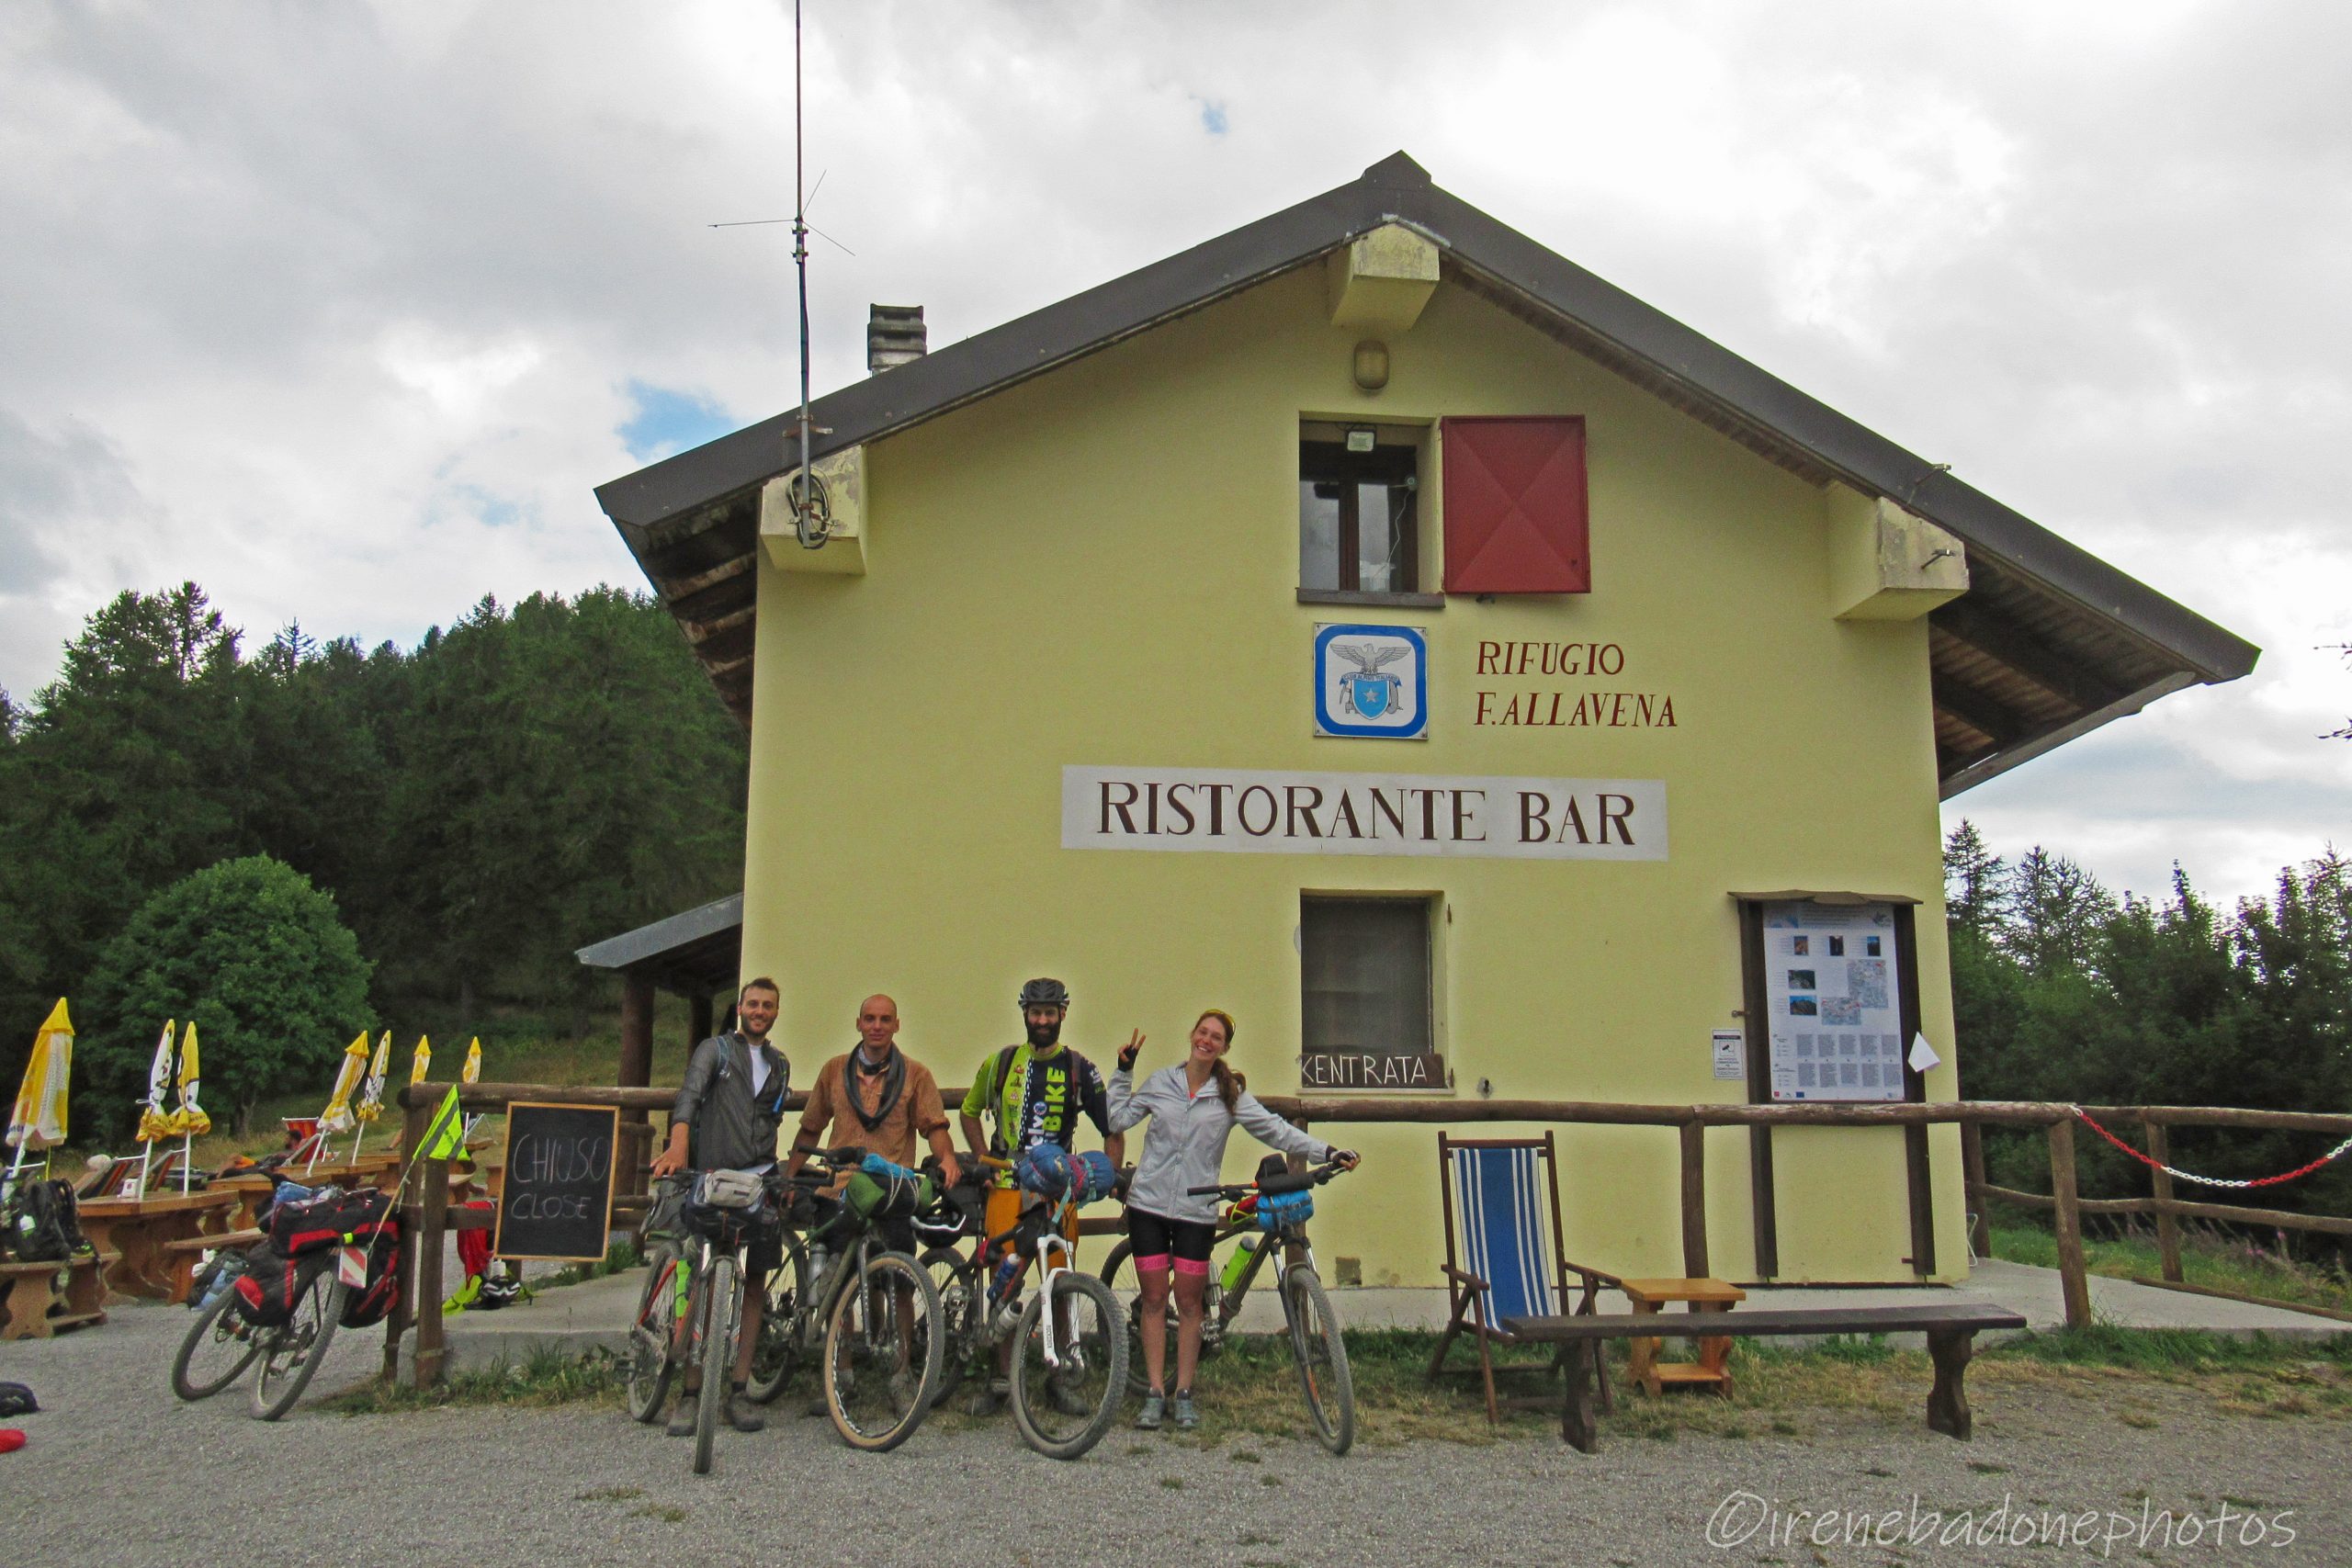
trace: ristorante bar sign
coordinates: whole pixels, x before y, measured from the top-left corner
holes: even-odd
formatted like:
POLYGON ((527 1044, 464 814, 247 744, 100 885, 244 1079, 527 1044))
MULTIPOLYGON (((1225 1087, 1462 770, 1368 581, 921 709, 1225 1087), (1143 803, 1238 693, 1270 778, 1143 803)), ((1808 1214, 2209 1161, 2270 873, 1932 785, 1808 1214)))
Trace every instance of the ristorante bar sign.
POLYGON ((1665 860, 1668 854, 1666 790, 1663 781, 1570 779, 1078 766, 1063 768, 1061 803, 1063 848, 1184 852, 1596 860, 1665 860))

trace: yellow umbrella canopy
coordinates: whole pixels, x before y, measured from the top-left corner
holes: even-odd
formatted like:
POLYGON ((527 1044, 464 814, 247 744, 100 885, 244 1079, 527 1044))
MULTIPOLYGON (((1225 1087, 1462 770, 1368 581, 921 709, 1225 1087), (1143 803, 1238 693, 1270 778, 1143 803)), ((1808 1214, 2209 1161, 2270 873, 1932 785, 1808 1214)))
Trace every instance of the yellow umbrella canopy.
POLYGON ((463 1082, 470 1084, 479 1082, 482 1059, 481 1043, 477 1036, 471 1040, 461 1075, 463 1082))
POLYGON ((331 1134, 352 1130, 356 1123, 351 1109, 352 1097, 360 1086, 368 1063, 369 1043, 364 1030, 345 1050, 329 1101, 320 1119, 321 1129, 331 1134))
POLYGON ((37 1034, 12 1113, 5 1140, 20 1151, 51 1148, 65 1141, 68 1130, 68 1091, 74 1033, 65 998, 60 998, 37 1034))
POLYGON ((388 1076, 392 1032, 387 1028, 382 1033, 368 1070, 360 1100, 355 1109, 356 1119, 364 1122, 373 1122, 380 1117, 382 1091, 388 1076))
POLYGON ((168 1120, 169 1130, 185 1137, 208 1134, 211 1130, 210 1119, 198 1104, 201 1072, 198 1039, 195 1020, 189 1020, 181 1041, 178 1077, 178 1105, 168 1120))
POLYGON ((409 1082, 413 1085, 425 1082, 432 1057, 428 1036, 421 1035, 415 1048, 409 1082))
POLYGON ((151 1065, 147 1094, 141 1107, 136 1140, 141 1143, 153 1143, 174 1135, 173 1119, 164 1107, 172 1075, 176 1021, 168 1019, 160 1035, 151 1065))

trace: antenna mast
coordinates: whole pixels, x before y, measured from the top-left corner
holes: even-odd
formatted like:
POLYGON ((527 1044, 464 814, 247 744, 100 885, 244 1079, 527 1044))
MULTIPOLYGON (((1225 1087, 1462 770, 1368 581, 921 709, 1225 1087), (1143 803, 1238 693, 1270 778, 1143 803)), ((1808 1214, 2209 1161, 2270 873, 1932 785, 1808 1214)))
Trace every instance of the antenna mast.
POLYGON ((796 204, 793 226, 795 267, 797 275, 800 398, 797 423, 798 466, 787 486, 787 498, 794 517, 797 539, 802 547, 813 550, 824 546, 830 535, 830 506, 823 487, 811 468, 811 355, 808 296, 808 234, 802 126, 802 0, 794 0, 795 44, 795 152, 796 204))

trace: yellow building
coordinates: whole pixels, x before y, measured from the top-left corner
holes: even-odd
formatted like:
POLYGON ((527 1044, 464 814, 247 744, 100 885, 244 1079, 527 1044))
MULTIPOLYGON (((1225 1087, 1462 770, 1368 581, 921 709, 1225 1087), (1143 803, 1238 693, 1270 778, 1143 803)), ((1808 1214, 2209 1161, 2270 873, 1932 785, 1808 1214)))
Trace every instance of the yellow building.
MULTIPOLYGON (((1939 800, 2185 685, 2245 674, 2256 649, 1451 196, 1400 153, 1349 185, 936 354, 921 355, 919 319, 876 308, 876 373, 815 404, 831 536, 804 548, 783 489, 796 415, 771 420, 603 487, 599 498, 752 738, 741 964, 783 981, 782 1040, 803 1072, 846 1043, 857 998, 886 988, 901 1002, 907 1046, 953 1084, 1020 1031, 1013 994, 1030 975, 1060 976, 1076 994, 1066 1037, 1102 1066, 1141 1027, 1148 1066, 1172 1063, 1204 1007, 1238 1020, 1233 1059, 1260 1093, 1690 1102, 1958 1096, 1939 877, 1939 800)), ((1717 1275, 1849 1280, 1960 1277, 1966 1260, 1957 1136, 1937 1128, 1916 1181, 1899 1131, 1781 1130, 1761 1171, 1740 1128, 1708 1134, 1708 1231, 1717 1275)), ((1675 1137, 1651 1128, 1569 1128, 1560 1145, 1568 1255, 1628 1274, 1681 1271, 1675 1137)), ((1442 1247, 1432 1130, 1328 1125, 1367 1163, 1321 1202, 1317 1250, 1367 1283, 1436 1284, 1442 1247)))

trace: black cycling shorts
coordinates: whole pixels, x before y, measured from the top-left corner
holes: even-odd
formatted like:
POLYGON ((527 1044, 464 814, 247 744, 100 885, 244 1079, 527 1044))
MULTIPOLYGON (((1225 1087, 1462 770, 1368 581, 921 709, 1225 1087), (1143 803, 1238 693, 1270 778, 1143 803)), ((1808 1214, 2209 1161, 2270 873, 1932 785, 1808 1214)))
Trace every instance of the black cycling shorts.
POLYGON ((1126 1212, 1126 1223, 1134 1257, 1139 1259, 1170 1255, 1179 1259, 1204 1265, 1210 1258, 1216 1227, 1213 1223, 1179 1221, 1131 1207, 1126 1212))
POLYGON ((783 1262, 783 1235, 780 1227, 769 1226, 763 1228, 749 1241, 747 1248, 747 1268, 751 1275, 763 1278, 780 1268, 783 1262))

